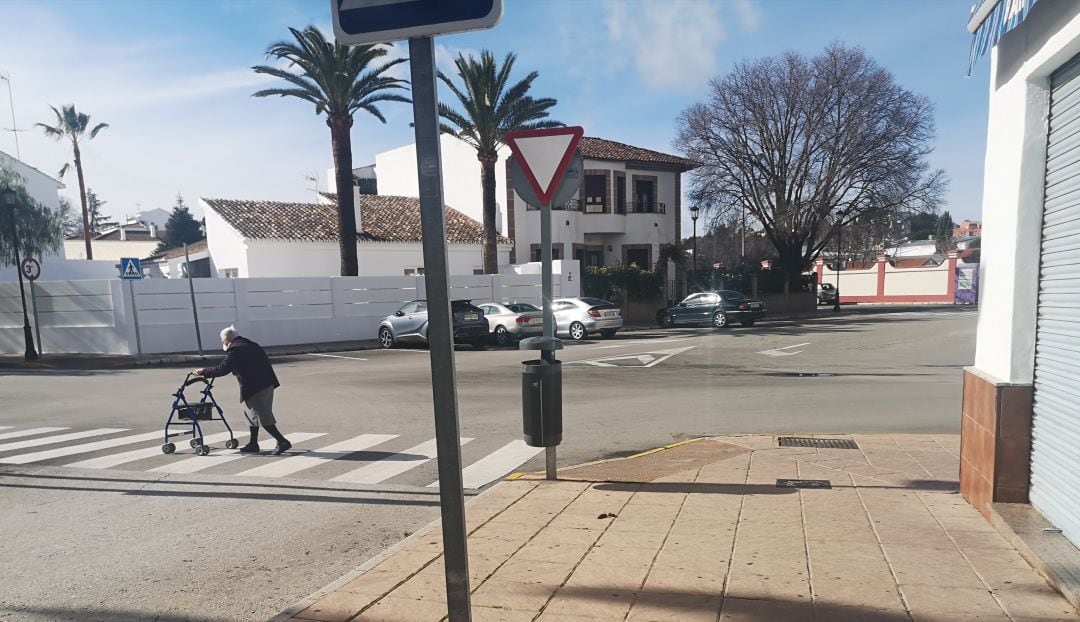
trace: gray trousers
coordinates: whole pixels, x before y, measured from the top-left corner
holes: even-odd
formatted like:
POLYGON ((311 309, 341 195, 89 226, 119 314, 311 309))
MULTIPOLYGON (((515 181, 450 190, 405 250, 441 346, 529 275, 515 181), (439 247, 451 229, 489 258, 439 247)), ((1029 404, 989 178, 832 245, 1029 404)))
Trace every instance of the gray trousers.
POLYGON ((269 387, 256 393, 244 402, 244 414, 250 427, 263 427, 276 425, 276 420, 273 414, 273 403, 274 387, 269 387))

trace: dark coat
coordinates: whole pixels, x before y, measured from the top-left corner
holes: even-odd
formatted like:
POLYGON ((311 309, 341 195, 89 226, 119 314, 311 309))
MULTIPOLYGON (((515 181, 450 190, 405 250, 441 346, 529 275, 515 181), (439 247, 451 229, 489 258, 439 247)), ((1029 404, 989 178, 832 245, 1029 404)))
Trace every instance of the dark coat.
POLYGON ((217 366, 204 369, 203 376, 209 378, 221 377, 231 373, 235 375, 239 385, 241 402, 245 401, 257 393, 267 388, 280 386, 267 355, 263 348, 251 340, 239 336, 228 346, 225 359, 217 366))

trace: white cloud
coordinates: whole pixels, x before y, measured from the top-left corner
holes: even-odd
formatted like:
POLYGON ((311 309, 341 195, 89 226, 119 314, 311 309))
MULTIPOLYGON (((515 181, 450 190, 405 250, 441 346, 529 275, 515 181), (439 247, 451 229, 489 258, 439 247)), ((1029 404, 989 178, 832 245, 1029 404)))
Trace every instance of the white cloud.
POLYGON ((738 13, 743 26, 749 28, 756 27, 758 18, 755 5, 749 0, 735 0, 719 3, 696 0, 669 0, 665 2, 654 2, 646 0, 605 0, 605 25, 612 44, 608 49, 610 67, 618 67, 618 56, 629 55, 642 82, 651 89, 696 87, 713 75, 716 67, 717 47, 728 35, 721 12, 731 7, 738 13))

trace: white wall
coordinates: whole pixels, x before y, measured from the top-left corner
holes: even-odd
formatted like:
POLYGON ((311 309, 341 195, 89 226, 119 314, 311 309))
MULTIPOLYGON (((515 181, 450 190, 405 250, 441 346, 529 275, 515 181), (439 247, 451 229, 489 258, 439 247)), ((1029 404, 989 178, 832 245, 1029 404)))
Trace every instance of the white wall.
POLYGON ((975 366, 984 374, 1004 382, 1029 383, 1033 381, 1035 333, 1049 97, 1049 75, 1080 51, 1080 2, 1040 2, 1017 28, 1004 36, 992 52, 988 126, 983 195, 983 228, 980 282, 980 305, 975 366))
MULTIPOLYGON (((55 256, 49 256, 41 260, 42 268, 41 281, 48 281, 85 280, 108 279, 117 277, 119 273, 118 262, 114 261, 95 260, 91 261, 70 259, 65 259, 55 256)), ((2 267, 0 271, 0 283, 17 281, 17 274, 13 267, 2 267)))
POLYGON ((242 277, 250 276, 248 269, 247 241, 215 211, 204 201, 200 199, 200 204, 203 210, 206 223, 206 230, 208 249, 219 275, 223 275, 224 269, 232 269, 237 271, 237 276, 242 277))
MULTIPOLYGON (((443 133, 440 138, 444 199, 446 204, 479 222, 483 222, 482 206, 481 167, 474 149, 462 141, 443 133)), ((376 171, 379 194, 418 197, 418 181, 415 143, 376 154, 376 171)), ((500 234, 509 235, 507 226, 505 163, 510 154, 509 147, 503 147, 499 152, 499 160, 496 164, 496 200, 498 207, 496 226, 500 234)))
MULTIPOLYGON (((54 212, 59 209, 59 197, 58 190, 65 187, 63 183, 17 159, 3 152, 0 152, 0 169, 12 171, 17 175, 31 198, 54 212)), ((58 251, 58 257, 64 257, 64 249, 62 246, 58 251)), ((81 209, 80 205, 72 205, 76 209, 81 209)))
MULTIPOLYGON (((948 294, 950 282, 957 277, 949 267, 949 262, 947 261, 938 266, 922 268, 896 268, 887 263, 885 267, 884 295, 889 296, 943 296, 948 294)), ((848 294, 843 289, 841 295, 848 294)))
MULTIPOLYGON (((839 283, 838 288, 842 297, 849 297, 876 296, 878 285, 878 269, 876 265, 871 268, 862 270, 841 270, 839 274, 839 283)), ((826 264, 822 269, 821 283, 837 285, 837 274, 826 264)))
MULTIPOLYGON (((146 258, 153 254, 157 248, 159 241, 113 240, 90 240, 95 260, 116 261, 125 257, 146 258)), ((71 259, 86 259, 85 244, 83 238, 75 240, 64 240, 64 247, 66 256, 71 259)))
MULTIPOLYGON (((426 297, 424 277, 326 277, 242 279, 193 279, 203 349, 212 353, 220 349, 218 334, 223 327, 234 323, 241 333, 267 346, 307 344, 375 339, 379 322, 409 300, 426 297)), ((41 335, 45 353, 153 354, 196 351, 197 342, 188 281, 177 279, 150 279, 126 283, 116 279, 104 281, 52 282, 37 287, 41 335)), ((538 274, 473 275, 450 277, 452 298, 541 303, 541 288, 538 274)), ((0 283, 0 353, 23 352, 22 316, 17 285, 0 283)), ((577 285, 565 287, 559 274, 554 277, 555 296, 578 295, 577 285)))
MULTIPOLYGON (((332 242, 311 242, 264 240, 249 240, 247 244, 247 273, 240 276, 259 277, 311 276, 338 276, 340 272, 340 259, 338 243, 332 242)), ((358 242, 358 270, 360 276, 402 276, 406 268, 424 267, 422 246, 420 242, 408 243, 358 242)), ((472 275, 475 269, 483 268, 480 245, 464 245, 450 244, 448 248, 448 268, 451 275, 472 275)), ((509 265, 509 245, 499 247, 499 265, 509 265)), ((225 267, 214 255, 215 261, 219 268, 225 267)))

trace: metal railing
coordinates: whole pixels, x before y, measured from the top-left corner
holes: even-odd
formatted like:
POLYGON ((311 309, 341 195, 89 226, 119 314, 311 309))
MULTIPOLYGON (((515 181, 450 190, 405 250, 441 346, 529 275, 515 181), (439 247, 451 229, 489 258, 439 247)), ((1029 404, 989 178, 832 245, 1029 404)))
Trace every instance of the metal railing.
POLYGON ((666 214, 666 206, 663 202, 651 201, 633 201, 631 208, 632 213, 649 213, 666 214))
MULTIPOLYGON (((582 211, 583 207, 582 203, 577 199, 571 199, 571 200, 562 205, 555 205, 551 208, 554 210, 571 211, 575 211, 579 212, 582 211)), ((530 204, 526 204, 527 211, 535 211, 541 209, 530 204)))

